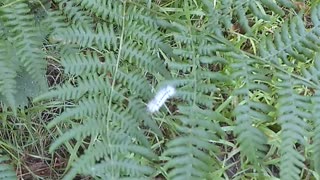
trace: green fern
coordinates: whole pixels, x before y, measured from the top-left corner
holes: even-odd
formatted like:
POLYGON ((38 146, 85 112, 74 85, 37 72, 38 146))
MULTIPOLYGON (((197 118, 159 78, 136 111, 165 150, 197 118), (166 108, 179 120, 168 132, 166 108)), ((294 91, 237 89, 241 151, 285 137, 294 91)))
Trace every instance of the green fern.
POLYGON ((41 51, 42 43, 41 35, 38 29, 35 25, 35 18, 31 13, 28 4, 24 3, 25 2, 10 3, 12 1, 5 1, 0 10, 1 17, 0 20, 2 27, 0 43, 1 54, 0 61, 1 65, 0 67, 2 75, 0 82, 0 98, 1 102, 15 110, 19 106, 23 106, 27 105, 27 97, 33 97, 46 90, 46 84, 45 73, 46 63, 43 52, 41 51), (24 85, 33 85, 34 92, 30 93, 26 93, 26 89, 29 89, 24 85), (27 76, 30 79, 22 79, 27 76))
POLYGON ((214 124, 214 120, 217 118, 215 113, 209 110, 202 110, 196 106, 187 106, 189 107, 178 106, 181 115, 173 117, 180 120, 182 124, 176 124, 176 127, 181 136, 176 138, 172 140, 167 144, 168 148, 163 154, 172 158, 164 167, 169 170, 169 179, 196 179, 209 178, 209 175, 213 168, 217 168, 217 165, 215 161, 209 154, 218 152, 217 147, 209 141, 212 140, 216 140, 219 138, 215 134, 223 134, 223 133, 219 126, 214 124))
MULTIPOLYGON (((312 157, 313 157, 314 168, 317 173, 320 174, 320 158, 319 154, 320 150, 320 138, 319 140, 320 134, 320 125, 319 108, 319 90, 316 90, 314 94, 311 99, 311 105, 310 112, 312 117, 311 118, 313 121, 313 127, 314 131, 312 137, 313 142, 312 147, 313 153, 312 157)), ((306 78, 314 83, 318 86, 320 85, 319 76, 320 78, 320 60, 318 54, 316 54, 314 62, 314 66, 308 69, 304 69, 303 73, 306 78)))
MULTIPOLYGON (((281 172, 280 176, 284 179, 300 179, 299 175, 304 165, 303 163, 305 158, 296 148, 302 149, 306 143, 304 138, 307 126, 305 120, 311 118, 309 110, 310 102, 308 97, 299 95, 295 90, 296 87, 306 86, 318 89, 318 86, 309 80, 316 78, 318 73, 315 71, 311 71, 308 76, 307 79, 299 75, 293 74, 286 69, 285 66, 282 67, 278 65, 285 64, 289 66, 296 67, 297 61, 302 61, 304 62, 317 56, 316 53, 319 49, 319 40, 317 37, 320 19, 319 13, 320 9, 320 6, 315 6, 312 12, 312 21, 314 26, 310 30, 305 29, 303 22, 299 16, 294 18, 289 22, 285 22, 280 31, 274 34, 274 42, 267 38, 261 43, 260 52, 262 56, 262 61, 270 63, 280 71, 276 74, 279 81, 278 119, 282 129, 281 162, 280 166, 281 172)), ((315 59, 317 65, 319 59, 315 59)), ((315 119, 315 123, 317 123, 317 119, 315 119)))
MULTIPOLYGON (((95 145, 90 147, 86 150, 85 155, 82 155, 74 164, 74 168, 63 178, 68 179, 74 177, 78 173, 86 174, 100 177, 104 179, 118 179, 128 177, 136 178, 140 177, 141 179, 141 174, 149 174, 153 173, 153 169, 147 166, 139 164, 135 159, 127 157, 132 153, 135 153, 151 160, 158 157, 154 153, 147 148, 139 145, 134 145, 131 141, 131 137, 126 134, 123 130, 126 128, 122 127, 121 129, 115 129, 108 132, 104 131, 97 142, 95 142, 95 145)), ((95 127, 99 129, 103 123, 93 127, 95 127)), ((80 129, 78 128, 73 130, 80 129)))
POLYGON ((30 10, 29 9, 27 4, 21 3, 11 4, 10 8, 3 8, 1 13, 3 13, 2 20, 7 28, 11 28, 10 34, 13 39, 8 41, 15 44, 12 46, 17 49, 16 55, 18 56, 21 63, 26 69, 27 72, 31 74, 34 79, 40 82, 45 73, 44 74, 45 66, 45 62, 43 59, 43 52, 40 50, 41 46, 41 41, 39 41, 39 34, 37 34, 37 31, 33 24, 33 18, 31 14, 28 14, 30 10))
POLYGON ((305 61, 314 57, 315 52, 319 51, 319 45, 318 47, 319 40, 317 35, 318 33, 319 21, 319 14, 318 16, 319 7, 318 6, 313 9, 311 16, 314 27, 308 30, 304 28, 304 23, 299 16, 292 19, 290 22, 286 21, 283 25, 280 30, 274 33, 274 44, 270 39, 272 38, 264 38, 260 45, 260 53, 262 58, 266 61, 270 61, 276 65, 281 64, 282 62, 288 65, 292 65, 292 63, 288 57, 292 57, 296 60, 301 61, 305 61))
MULTIPOLYGON (((11 107, 16 107, 16 104, 14 96, 16 93, 16 88, 15 90, 16 84, 16 83, 15 79, 17 75, 16 69, 13 63, 9 61, 4 58, 1 58, 0 63, 0 91, 2 96, 6 97, 5 99, 11 107)), ((10 52, 8 47, 10 47, 8 43, 6 46, 5 42, 2 42, 0 45, 1 45, 0 49, 1 57, 7 57, 7 53, 10 52)))
POLYGON ((304 135, 306 134, 306 122, 302 119, 310 116, 305 108, 308 107, 308 98, 303 97, 298 95, 292 88, 296 86, 295 82, 288 75, 284 75, 279 77, 282 80, 279 84, 280 90, 278 91, 279 95, 279 106, 278 113, 279 121, 282 127, 282 135, 281 158, 281 162, 280 166, 281 172, 280 176, 284 179, 300 179, 299 173, 304 166, 303 162, 305 158, 294 147, 296 142, 301 145, 305 145, 304 135))
POLYGON ((313 156, 314 167, 317 173, 320 174, 320 152, 320 139, 319 141, 320 133, 320 119, 318 114, 319 110, 319 103, 318 103, 320 99, 319 98, 319 92, 318 90, 312 99, 313 99, 314 108, 312 112, 313 112, 314 118, 314 129, 315 127, 313 139, 314 140, 313 147, 313 156))
MULTIPOLYGON (((271 91, 267 84, 271 82, 266 71, 256 68, 260 63, 248 56, 244 53, 237 50, 222 37, 220 32, 214 31, 217 35, 216 39, 223 43, 216 43, 212 46, 200 46, 204 51, 213 52, 222 51, 224 55, 230 63, 230 67, 232 70, 232 78, 236 86, 233 95, 237 97, 239 102, 233 112, 236 120, 236 126, 234 132, 237 136, 237 140, 239 144, 242 157, 247 157, 249 161, 255 165, 255 170, 260 171, 266 153, 268 149, 266 145, 267 143, 267 137, 257 126, 262 123, 270 121, 273 119, 268 114, 276 109, 265 103, 252 99, 251 94, 255 92, 259 92, 270 93, 271 91)), ((231 25, 230 11, 226 11, 230 8, 231 1, 223 1, 219 9, 216 13, 209 8, 214 6, 207 1, 204 1, 209 15, 208 20, 210 26, 208 26, 208 31, 217 26, 221 26, 220 24, 227 26, 231 25), (220 20, 221 22, 214 19, 221 14, 223 15, 220 20), (223 14, 228 14, 227 17, 223 14)), ((250 6, 251 10, 261 2, 237 1, 234 6, 236 6, 234 10, 239 17, 240 24, 248 30, 250 30, 247 19, 245 17, 246 8, 250 6)), ((262 18, 262 15, 255 11, 255 14, 262 18)), ((223 79, 219 79, 221 82, 226 81, 223 79)))
POLYGON ((256 165, 257 170, 259 170, 258 166, 262 161, 267 151, 266 142, 267 144, 267 139, 265 135, 255 126, 260 123, 272 120, 272 118, 267 114, 275 109, 264 103, 252 100, 250 96, 251 92, 258 91, 262 91, 266 93, 270 93, 270 89, 266 84, 269 80, 266 74, 265 74, 254 67, 257 62, 249 58, 244 57, 240 56, 235 56, 234 59, 242 59, 237 61, 230 66, 234 69, 233 78, 241 81, 240 87, 236 87, 235 94, 240 97, 239 101, 242 101, 237 106, 234 111, 236 118, 236 127, 235 132, 238 136, 238 141, 240 144, 240 149, 248 159, 256 165))
MULTIPOLYGON (((76 103, 73 108, 69 108, 49 123, 48 127, 53 127, 62 122, 70 122, 72 129, 65 132, 53 143, 49 150, 53 151, 65 142, 75 139, 80 142, 90 137, 95 139, 83 154, 73 162, 70 170, 64 178, 69 180, 80 173, 107 179, 123 179, 127 177, 138 178, 149 177, 155 170, 141 163, 142 161, 158 159, 156 155, 151 151, 150 145, 144 134, 144 130, 139 128, 140 124, 144 123, 160 136, 161 134, 156 124, 146 113, 146 108, 142 100, 147 101, 152 98, 151 87, 143 74, 147 72, 154 75, 170 76, 158 57, 151 53, 146 53, 143 47, 147 47, 151 50, 158 48, 161 43, 160 37, 155 41, 149 37, 159 34, 154 28, 150 29, 149 25, 155 26, 154 19, 142 13, 142 9, 132 7, 125 2, 115 1, 80 1, 63 10, 65 1, 57 1, 62 12, 52 19, 58 20, 66 14, 65 18, 76 19, 85 19, 89 22, 93 22, 95 18, 100 18, 109 23, 96 23, 92 26, 83 24, 79 25, 64 26, 62 22, 52 22, 60 28, 54 28, 50 38, 59 44, 61 51, 61 64, 65 67, 65 72, 75 77, 75 84, 66 83, 52 91, 41 96, 36 100, 54 98, 65 100, 71 100, 76 103), (70 45, 81 48, 86 48, 86 50, 66 50, 70 45), (126 64, 130 64, 140 70, 128 69, 126 64), (72 7, 74 14, 70 17, 69 12, 72 7), (131 154, 135 154, 135 158, 127 158, 131 154), (137 25, 141 28, 129 28, 137 25), (131 16, 126 13, 133 14, 138 16, 131 16)), ((49 15, 55 16, 54 12, 49 15)))
POLYGON ((168 179, 213 179, 210 173, 219 167, 214 155, 219 153, 218 147, 211 142, 225 135, 217 122, 219 118, 219 112, 213 112, 215 99, 213 97, 214 93, 219 92, 219 88, 213 84, 225 81, 228 82, 228 78, 220 72, 212 72, 209 67, 218 63, 225 64, 227 61, 216 52, 220 51, 229 52, 230 48, 208 36, 191 28, 188 30, 184 24, 171 23, 171 27, 173 36, 177 48, 172 49, 177 58, 167 60, 169 71, 176 75, 172 80, 168 80, 162 83, 170 84, 178 88, 176 98, 183 100, 178 105, 177 114, 172 116, 175 127, 180 135, 169 141, 163 155, 170 159, 164 166, 168 173, 168 179))
POLYGON ((12 165, 8 164, 8 161, 10 161, 10 158, 7 156, 3 154, 5 153, 1 152, 0 153, 0 179, 4 179, 13 180, 17 179, 17 177, 16 173, 13 168, 12 165))
MULTIPOLYGON (((313 142, 313 151, 315 169, 319 172, 319 117, 314 113, 318 111, 318 75, 319 59, 315 58, 320 44, 318 37, 320 6, 314 6, 311 14, 313 27, 307 30, 300 15, 285 22, 282 27, 260 41, 259 54, 251 54, 241 49, 228 39, 230 34, 223 32, 224 28, 231 28, 233 19, 238 16, 239 23, 247 33, 252 35, 249 24, 260 19, 269 20, 269 14, 285 15, 283 7, 291 11, 297 10, 293 3, 287 0, 271 1, 264 0, 256 1, 222 1, 215 4, 205 0, 196 3, 198 9, 192 9, 191 1, 184 1, 184 16, 176 15, 182 19, 168 21, 163 19, 171 19, 164 13, 155 13, 157 6, 148 8, 144 2, 119 1, 55 0, 58 5, 56 12, 49 12, 47 24, 50 30, 50 38, 59 52, 59 58, 66 74, 73 77, 72 82, 68 82, 38 97, 35 101, 55 99, 72 103, 65 110, 47 125, 49 129, 64 123, 69 125, 50 147, 51 152, 66 143, 75 141, 86 149, 80 156, 70 160, 71 167, 64 178, 70 180, 78 174, 84 174, 103 179, 114 179, 145 178, 154 176, 156 170, 152 163, 159 158, 152 150, 149 139, 145 134, 146 127, 162 138, 162 133, 154 120, 160 115, 168 114, 166 121, 177 131, 177 137, 165 143, 165 151, 159 152, 161 159, 169 160, 162 165, 169 179, 211 179, 216 178, 212 173, 221 169, 220 148, 215 142, 226 135, 221 128, 224 124, 215 97, 227 88, 227 95, 234 97, 231 112, 235 122, 229 124, 236 136, 243 164, 248 164, 253 177, 267 175, 266 155, 269 150, 270 138, 264 129, 269 123, 281 126, 281 144, 279 148, 280 164, 274 164, 280 167, 280 179, 300 179, 305 159, 301 151, 305 150, 307 122, 312 119, 314 129, 313 142), (177 109, 171 105, 150 116, 145 105, 153 96, 151 83, 160 87, 167 85, 175 86, 177 92, 173 98, 177 109), (273 105, 253 96, 258 93, 273 97, 276 101, 273 105), (298 62, 306 62, 314 60, 314 68, 306 68, 304 76, 298 62), (299 94, 298 90, 305 87, 316 90, 312 97, 299 94), (194 23, 195 18, 204 19, 203 24, 194 23), (212 66, 222 66, 220 70, 213 70, 212 66)), ((0 85, 1 93, 7 93, 9 98, 14 95, 16 71, 11 70, 2 77, 10 84, 0 85)), ((0 61, 6 67, 10 65, 0 61)))
POLYGON ((207 0, 203 0, 207 6, 211 9, 213 6, 217 10, 216 15, 222 18, 215 18, 217 22, 221 23, 224 27, 229 29, 232 28, 233 20, 235 17, 238 21, 236 22, 239 23, 242 29, 249 34, 251 34, 250 22, 252 17, 247 16, 248 12, 259 19, 268 20, 270 19, 270 15, 266 12, 269 11, 278 15, 283 16, 285 13, 282 7, 290 8, 295 9, 295 5, 289 0, 281 0, 274 2, 275 1, 261 0, 258 1, 254 0, 229 0, 221 1, 214 5, 207 0), (212 4, 209 6, 207 5, 212 4))
POLYGON ((60 3, 59 4, 59 10, 63 11, 60 13, 62 14, 67 17, 67 18, 73 25, 78 26, 82 26, 86 27, 87 26, 91 26, 91 28, 93 24, 93 20, 94 19, 90 18, 89 14, 87 14, 87 12, 81 10, 79 6, 73 1, 63 0, 57 0, 56 2, 60 3))

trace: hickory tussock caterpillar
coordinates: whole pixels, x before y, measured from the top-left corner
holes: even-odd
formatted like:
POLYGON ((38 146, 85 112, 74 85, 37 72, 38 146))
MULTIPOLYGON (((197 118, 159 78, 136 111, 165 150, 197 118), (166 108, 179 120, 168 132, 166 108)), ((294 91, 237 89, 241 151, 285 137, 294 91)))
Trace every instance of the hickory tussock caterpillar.
POLYGON ((170 86, 167 86, 159 91, 156 95, 147 105, 148 111, 152 113, 153 113, 157 111, 164 105, 165 101, 174 95, 176 91, 174 87, 170 86))

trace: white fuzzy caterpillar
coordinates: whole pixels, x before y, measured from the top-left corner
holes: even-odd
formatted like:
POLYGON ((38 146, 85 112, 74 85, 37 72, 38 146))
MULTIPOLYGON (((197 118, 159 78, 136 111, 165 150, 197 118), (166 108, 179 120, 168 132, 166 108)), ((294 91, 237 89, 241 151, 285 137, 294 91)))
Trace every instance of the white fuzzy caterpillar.
POLYGON ((160 108, 164 105, 165 101, 174 95, 176 91, 175 88, 169 85, 159 91, 156 95, 147 105, 148 111, 152 113, 159 111, 160 108))

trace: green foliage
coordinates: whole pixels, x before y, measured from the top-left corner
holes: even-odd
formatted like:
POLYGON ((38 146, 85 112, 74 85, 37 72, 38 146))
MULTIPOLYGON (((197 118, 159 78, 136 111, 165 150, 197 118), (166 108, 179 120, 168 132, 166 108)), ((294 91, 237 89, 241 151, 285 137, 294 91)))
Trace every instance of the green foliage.
MULTIPOLYGON (((320 172, 319 149, 320 140, 319 139, 320 132, 319 119, 319 113, 318 115, 319 109, 319 91, 316 91, 311 99, 310 115, 313 122, 313 127, 314 131, 312 135, 312 140, 314 141, 312 145, 313 152, 312 150, 313 157, 312 155, 315 170, 319 173, 320 172)), ((304 69, 303 73, 306 78, 314 83, 318 86, 319 86, 319 82, 320 64, 318 53, 315 56, 315 61, 313 66, 308 69, 304 69)))
POLYGON ((320 71, 319 47, 320 5, 306 4, 307 11, 303 12, 296 2, 287 0, 271 1, 266 0, 188 1, 157 1, 67 0, 55 0, 42 19, 36 21, 30 10, 31 4, 23 1, 3 3, 0 9, 0 97, 3 102, 14 108, 27 98, 37 95, 44 79, 45 55, 41 50, 44 35, 48 35, 49 44, 56 53, 54 58, 62 65, 67 78, 65 82, 49 91, 38 96, 34 102, 42 101, 65 106, 62 112, 46 125, 55 134, 59 134, 49 148, 52 153, 65 145, 71 155, 64 179, 72 179, 80 174, 100 179, 144 179, 161 175, 168 179, 213 179, 217 178, 248 179, 303 179, 311 174, 315 177, 320 174, 320 118, 317 114, 319 110, 320 71), (146 105, 155 95, 154 89, 160 89, 168 85, 175 87, 177 93, 156 113, 149 112, 146 105), (234 165, 239 166, 239 170, 231 175, 225 172, 234 165), (230 159, 235 157, 239 157, 236 162, 230 163, 230 159))
POLYGON ((250 22, 252 18, 267 20, 269 20, 272 18, 271 13, 274 14, 284 16, 285 12, 282 7, 285 7, 295 9, 296 7, 291 1, 287 0, 281 0, 274 2, 275 1, 261 0, 228 0, 216 2, 218 4, 214 5, 207 0, 203 0, 206 5, 207 5, 208 9, 212 9, 212 7, 216 6, 215 12, 217 16, 212 16, 215 17, 212 21, 218 21, 226 28, 232 28, 233 20, 236 19, 242 28, 246 33, 250 34, 252 33, 250 25, 250 22), (265 13, 268 11, 272 11, 269 13, 265 13))
POLYGON ((174 117, 180 120, 182 124, 176 124, 176 127, 181 136, 176 138, 172 140, 167 144, 168 148, 164 153, 165 157, 166 156, 172 157, 172 159, 166 163, 165 167, 169 172, 169 179, 180 179, 184 178, 191 179, 195 179, 209 177, 209 173, 215 168, 217 168, 213 157, 210 156, 211 153, 217 153, 217 147, 209 141, 212 140, 217 140, 218 138, 215 133, 222 133, 221 129, 217 126, 213 124, 216 117, 214 113, 207 110, 203 110, 196 106, 189 106, 187 107, 179 106, 179 108, 181 115, 174 117))
POLYGON ((23 2, 9 3, 12 1, 6 1, 0 8, 0 22, 1 26, 0 35, 0 76, 0 102, 1 102, 15 110, 19 106, 23 107, 27 105, 27 97, 36 97, 40 93, 46 90, 46 84, 45 73, 46 63, 44 54, 41 50, 43 40, 41 38, 41 33, 38 26, 35 25, 35 18, 27 4, 23 2))
MULTIPOLYGON (((281 172, 280 176, 284 179, 298 179, 305 158, 295 149, 302 147, 306 143, 304 139, 307 126, 304 119, 312 116, 307 108, 310 101, 308 97, 299 95, 295 89, 304 85, 312 85, 297 73, 289 72, 290 66, 296 68, 294 59, 304 61, 313 57, 318 48, 315 42, 317 40, 313 30, 306 30, 299 17, 293 18, 290 22, 286 21, 279 32, 274 33, 274 43, 270 36, 263 38, 259 48, 261 57, 247 53, 238 49, 222 36, 222 32, 217 27, 230 27, 232 16, 222 16, 230 13, 230 3, 234 6, 233 10, 244 30, 251 34, 248 20, 245 15, 248 10, 261 19, 270 19, 263 11, 268 9, 279 15, 284 15, 282 8, 274 3, 268 1, 250 2, 232 2, 219 4, 217 11, 209 10, 213 4, 204 0, 204 14, 208 15, 201 31, 195 26, 190 18, 193 14, 185 14, 186 22, 166 22, 157 20, 140 6, 135 6, 126 2, 95 2, 83 1, 73 5, 68 1, 59 2, 60 10, 70 22, 70 26, 54 29, 51 38, 61 44, 61 63, 65 68, 65 72, 75 76, 75 82, 66 84, 40 97, 39 99, 57 97, 62 100, 73 100, 77 106, 68 109, 49 123, 49 127, 53 127, 62 122, 69 121, 72 125, 72 129, 67 131, 55 141, 51 149, 53 150, 63 143, 74 138, 78 141, 82 141, 87 137, 91 137, 90 145, 84 153, 78 158, 66 177, 70 178, 79 173, 105 178, 138 177, 149 174, 153 171, 145 166, 135 170, 135 166, 141 166, 141 160, 157 158, 151 153, 147 140, 138 128, 142 120, 155 131, 161 134, 143 107, 142 99, 145 103, 152 98, 150 82, 142 75, 146 72, 154 77, 162 76, 159 86, 167 84, 175 86, 178 91, 174 99, 179 99, 177 114, 172 115, 173 124, 179 136, 169 141, 162 157, 170 160, 164 166, 169 179, 188 179, 211 178, 211 172, 220 169, 213 154, 219 154, 218 146, 209 142, 225 136, 218 123, 222 115, 214 111, 216 103, 214 97, 226 83, 235 86, 232 95, 239 99, 233 112, 236 121, 234 129, 240 148, 241 154, 251 162, 256 170, 263 174, 263 164, 268 148, 268 138, 258 125, 273 121, 271 114, 276 112, 281 128, 282 142, 280 148, 281 161, 280 166, 281 172), (155 53, 159 49, 166 50, 158 27, 167 29, 170 36, 175 42, 173 51, 163 55, 171 77, 155 53), (271 96, 274 92, 270 84, 277 86, 278 104, 276 109, 266 102, 253 98, 254 93, 263 93, 271 96), (232 78, 228 78, 221 70, 214 72, 210 67, 219 65, 230 69, 232 78), (140 152, 141 157, 126 162, 122 157, 140 152), (95 18, 99 18, 108 23, 93 23, 95 18), (64 51, 71 45, 79 46, 78 49, 64 51), (221 24, 216 20, 219 15, 224 17, 221 24), (260 68, 265 64, 269 65, 269 69, 260 68), (262 12, 258 11, 259 7, 265 7, 262 12), (82 18, 81 24, 76 23, 82 18), (270 75, 270 70, 276 72, 270 75), (132 151, 141 148, 139 152, 132 151), (137 141, 132 141, 133 136, 137 141), (64 4, 68 7, 63 9, 64 4)), ((313 15, 314 30, 317 29, 318 18, 313 15)), ((278 1, 288 8, 293 8, 294 4, 278 1)), ((187 2, 183 8, 188 12, 192 12, 187 2)))
MULTIPOLYGON (((262 40, 260 51, 264 62, 269 61, 272 65, 277 66, 279 71, 275 74, 278 88, 277 92, 279 96, 278 103, 278 119, 282 129, 282 141, 280 153, 281 154, 280 175, 282 179, 300 179, 299 173, 304 166, 305 157, 298 151, 307 143, 305 139, 307 127, 306 119, 313 119, 316 129, 317 129, 318 118, 312 118, 316 113, 314 110, 310 115, 311 104, 309 96, 303 96, 297 92, 297 89, 305 87, 310 88, 315 88, 315 97, 311 97, 316 101, 319 86, 317 81, 313 82, 309 81, 309 79, 314 80, 317 76, 318 73, 314 67, 311 71, 304 71, 309 72, 306 77, 294 74, 287 70, 285 66, 278 66, 284 64, 296 68, 296 61, 302 61, 304 62, 310 59, 314 59, 315 63, 319 64, 316 52, 320 49, 319 42, 318 33, 320 18, 319 14, 320 10, 320 6, 315 6, 311 14, 313 27, 307 30, 300 16, 295 17, 288 22, 285 22, 279 32, 275 32, 273 42, 270 37, 262 40)), ((314 165, 318 166, 317 161, 314 165)))
POLYGON ((0 155, 0 179, 14 180, 17 179, 16 172, 14 170, 12 165, 8 164, 9 161, 10 163, 10 158, 7 156, 3 154, 5 153, 1 152, 0 155))
POLYGON ((230 66, 234 69, 233 78, 241 81, 240 87, 236 87, 234 93, 241 98, 242 102, 238 104, 234 111, 234 114, 236 118, 236 127, 235 132, 238 136, 238 140, 240 144, 240 148, 242 151, 248 158, 251 162, 255 163, 255 164, 258 169, 258 165, 264 157, 267 150, 266 144, 267 140, 266 136, 257 127, 253 126, 273 119, 267 113, 274 111, 273 107, 260 101, 254 100, 250 97, 251 92, 258 92, 262 91, 266 93, 270 93, 270 88, 266 85, 270 81, 267 75, 267 71, 262 71, 254 67, 257 63, 256 61, 247 57, 243 56, 235 56, 234 59, 240 59, 242 60, 237 60, 230 66))
POLYGON ((300 169, 303 168, 304 164, 303 165, 304 157, 293 147, 306 144, 303 137, 306 133, 306 123, 302 118, 309 118, 306 107, 308 107, 308 98, 303 97, 299 95, 294 91, 293 87, 298 86, 290 79, 289 75, 284 75, 279 77, 281 79, 279 83, 279 99, 278 103, 279 107, 278 110, 279 122, 282 128, 282 134, 281 155, 282 155, 280 167, 281 169, 281 174, 280 174, 283 179, 300 179, 299 176, 300 169))
POLYGON ((168 179, 195 179, 210 178, 210 171, 218 168, 214 157, 209 154, 215 154, 218 147, 209 141, 219 140, 217 134, 223 137, 224 133, 218 124, 217 125, 219 114, 211 110, 214 106, 215 101, 213 95, 219 90, 214 84, 220 81, 228 81, 228 78, 220 72, 214 72, 210 67, 218 63, 225 64, 226 60, 214 52, 217 50, 230 51, 225 45, 216 41, 209 36, 203 35, 195 29, 188 29, 185 24, 172 24, 170 28, 176 30, 172 32, 174 41, 177 47, 173 50, 173 54, 180 58, 168 59, 166 62, 171 73, 175 74, 172 80, 161 82, 165 84, 170 84, 178 88, 176 98, 184 101, 178 107, 178 114, 172 117, 176 122, 174 123, 175 127, 179 133, 179 137, 172 139, 167 145, 167 150, 162 154, 170 159, 164 166, 168 172, 168 179))
POLYGON ((317 112, 319 111, 319 102, 318 104, 319 98, 319 93, 315 94, 314 98, 312 98, 313 100, 314 108, 312 109, 314 124, 314 129, 315 127, 313 138, 314 142, 313 147, 313 154, 314 164, 316 172, 320 172, 320 161, 319 157, 320 153, 319 154, 320 147, 319 149, 320 139, 319 141, 320 128, 319 123, 320 123, 319 119, 318 115, 319 116, 317 112))
MULTIPOLYGON (((144 123, 160 135, 161 133, 150 116, 145 113, 146 109, 142 100, 146 101, 151 98, 151 87, 148 81, 144 76, 145 72, 155 75, 159 74, 168 76, 169 74, 160 60, 152 51, 158 47, 161 40, 152 16, 141 13, 143 9, 134 8, 119 1, 110 2, 102 1, 84 1, 76 5, 71 5, 72 2, 58 1, 62 17, 56 18, 62 20, 70 18, 70 23, 76 22, 80 19, 86 19, 81 23, 53 29, 50 39, 59 43, 61 58, 61 63, 65 68, 65 73, 74 76, 75 81, 64 85, 38 98, 45 98, 56 97, 62 100, 71 100, 76 104, 74 108, 69 108, 59 116, 49 123, 49 127, 53 127, 62 122, 68 121, 72 123, 72 129, 60 136, 51 147, 51 152, 68 140, 75 139, 80 142, 87 138, 91 138, 89 147, 73 164, 65 179, 71 179, 80 173, 107 179, 116 179, 128 177, 136 178, 149 177, 155 170, 141 162, 145 161, 156 160, 157 156, 151 151, 149 143, 143 133, 143 129, 139 128, 140 123, 144 123), (89 25, 98 18, 102 20, 93 26, 89 25), (66 49, 71 45, 77 48, 70 51, 66 49), (129 16, 127 13, 138 14, 138 16, 129 16), (158 38, 155 42, 149 37, 158 38), (69 8, 62 8, 65 4, 69 8), (141 28, 131 28, 136 26, 141 28), (148 47, 149 51, 144 51, 148 47), (73 14, 69 14, 70 10, 73 14)), ((53 22, 59 24, 64 22, 53 22)))

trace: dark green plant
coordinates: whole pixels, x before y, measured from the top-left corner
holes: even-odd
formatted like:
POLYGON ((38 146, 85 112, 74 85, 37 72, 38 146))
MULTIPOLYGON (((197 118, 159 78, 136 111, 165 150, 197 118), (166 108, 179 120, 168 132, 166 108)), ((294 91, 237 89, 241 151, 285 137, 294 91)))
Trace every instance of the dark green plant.
MULTIPOLYGON (((261 179, 277 176, 271 173, 269 165, 280 167, 280 179, 299 179, 304 177, 305 161, 313 161, 306 170, 320 174, 319 123, 318 111, 319 87, 319 46, 320 5, 310 4, 311 9, 303 14, 293 1, 284 0, 274 1, 261 0, 225 1, 160 1, 156 4, 149 1, 73 0, 56 0, 44 19, 39 21, 47 30, 49 42, 58 53, 55 58, 59 60, 70 80, 50 91, 39 96, 35 101, 49 100, 68 104, 66 110, 49 123, 47 127, 55 131, 56 127, 66 127, 51 146, 51 153, 63 145, 68 145, 70 153, 70 169, 66 169, 65 179, 73 179, 78 173, 102 179, 140 179, 152 177, 161 174, 168 179, 201 179, 228 178, 224 173, 219 174, 224 165, 221 159, 226 142, 231 134, 236 135, 237 144, 240 150, 242 170, 253 178, 261 179), (153 97, 157 89, 168 85, 174 86, 177 92, 160 111, 152 114, 147 110, 146 105, 153 97), (272 32, 254 28, 262 22, 272 21, 276 18, 283 20, 272 32), (279 142, 275 143, 272 134, 280 133, 279 142), (166 127, 173 131, 174 137, 166 135, 166 127), (251 44, 252 49, 243 48, 247 39, 251 44), (243 43, 237 43, 235 36, 245 39, 243 43), (153 139, 161 139, 164 144, 156 144, 153 139), (164 127, 159 128, 159 119, 163 119, 164 127), (244 32, 234 30, 237 23, 244 32), (308 26, 304 20, 311 16, 308 26), (169 11, 175 8, 183 11, 169 11), (267 97, 273 98, 272 102, 268 101, 267 97), (251 42, 252 38, 259 46, 251 42)), ((27 16, 29 7, 24 1, 8 2, 3 3, 0 9, 2 24, 0 50, 7 58, 0 59, 0 92, 11 107, 16 107, 17 79, 19 71, 13 63, 18 63, 35 82, 42 82, 44 63, 40 48, 39 31, 31 25, 35 20, 27 16), (24 51, 30 41, 31 51, 24 51), (19 34, 25 34, 25 39, 19 39, 19 34), (12 45, 17 51, 10 51, 12 45)))

